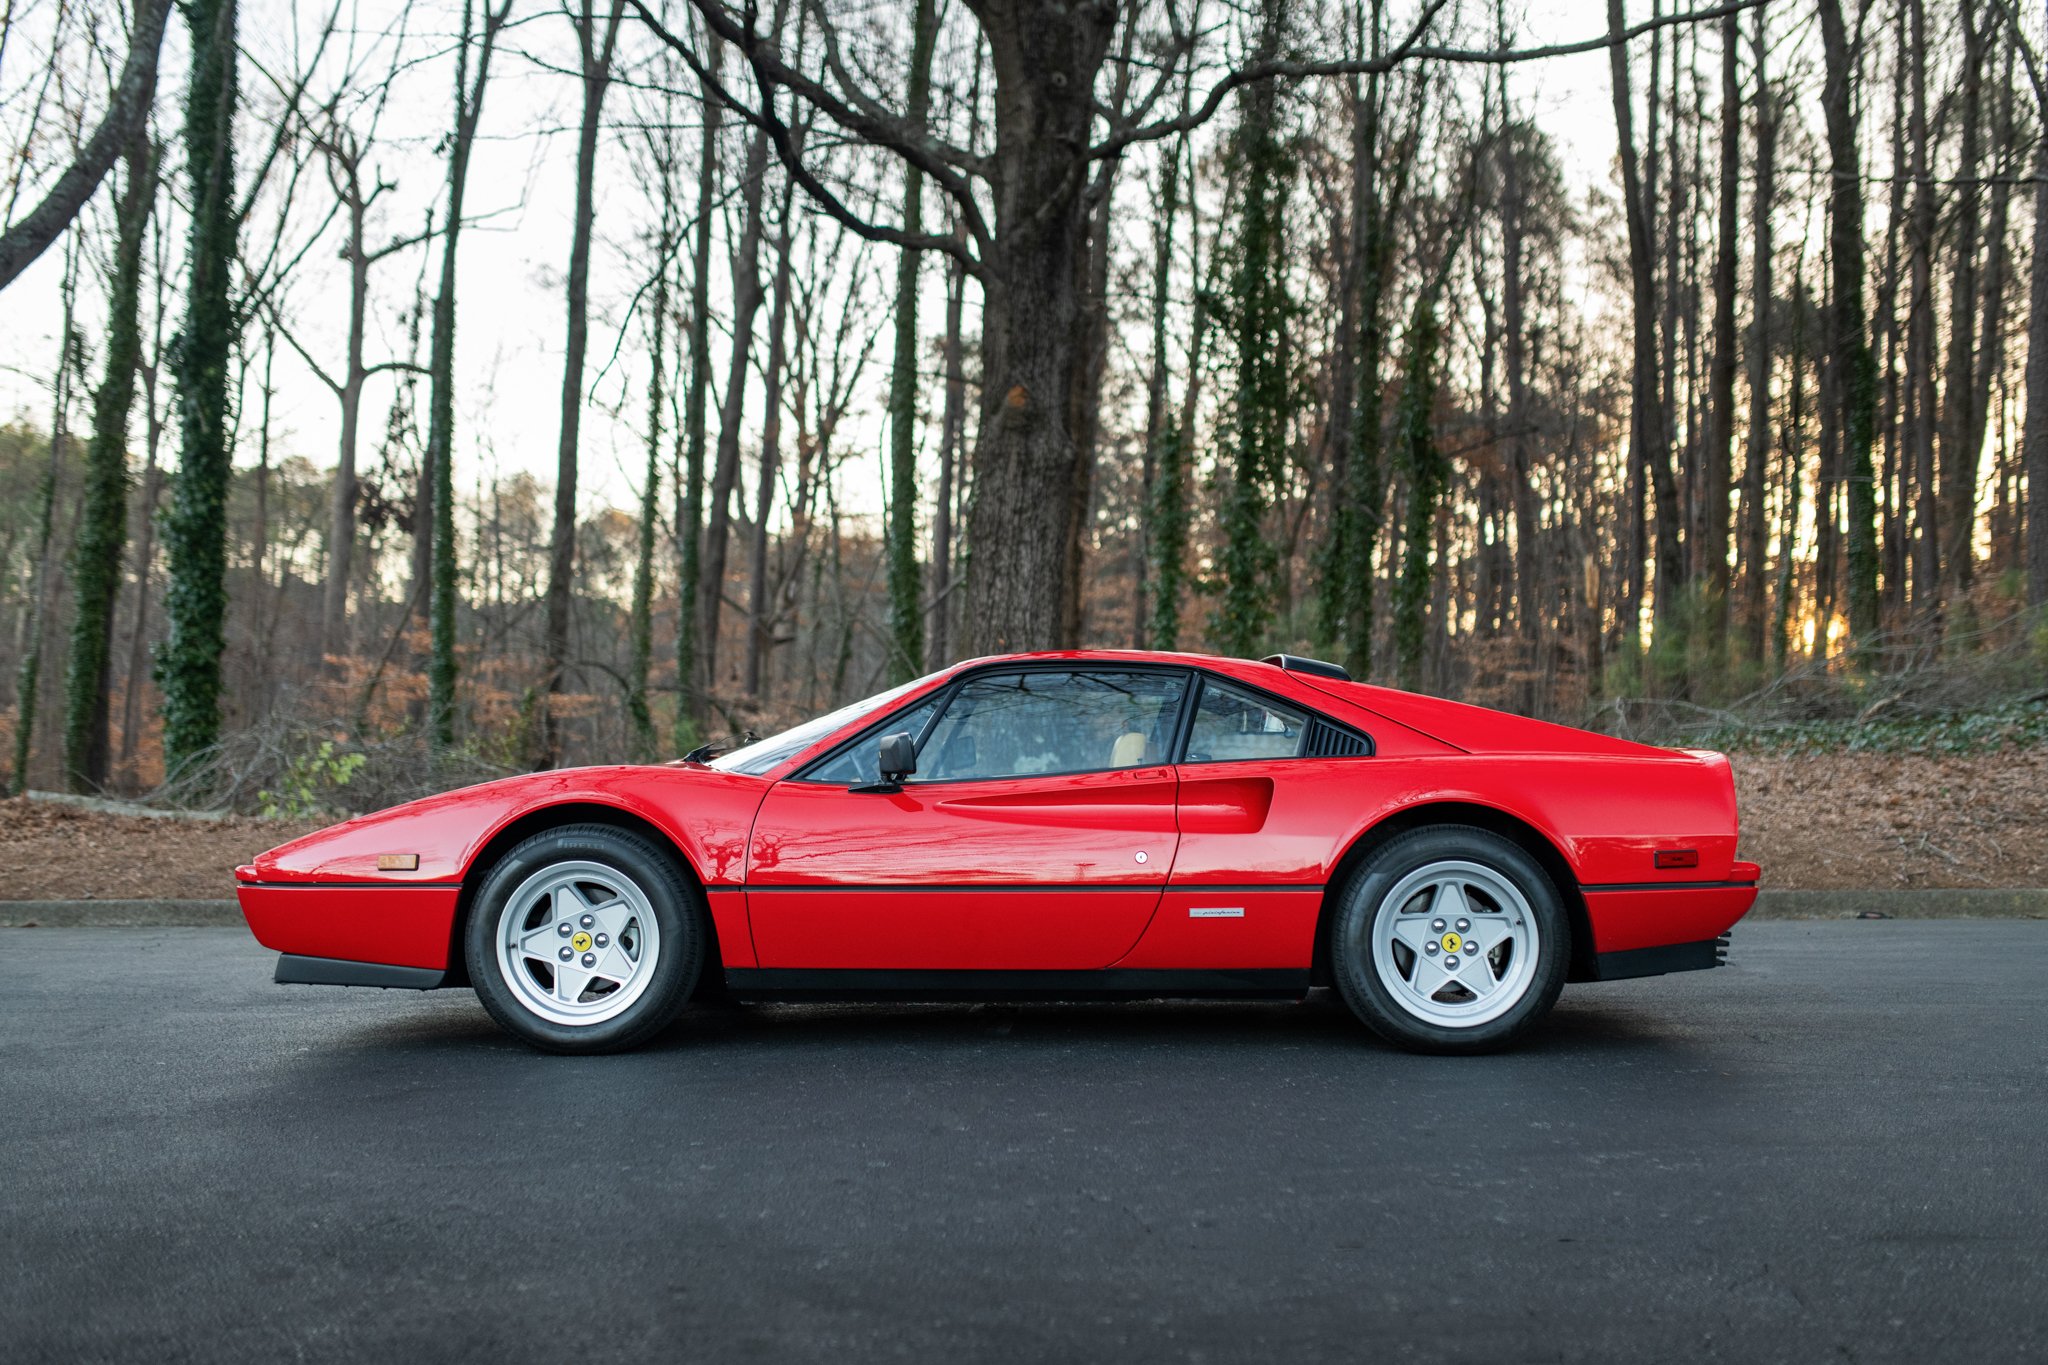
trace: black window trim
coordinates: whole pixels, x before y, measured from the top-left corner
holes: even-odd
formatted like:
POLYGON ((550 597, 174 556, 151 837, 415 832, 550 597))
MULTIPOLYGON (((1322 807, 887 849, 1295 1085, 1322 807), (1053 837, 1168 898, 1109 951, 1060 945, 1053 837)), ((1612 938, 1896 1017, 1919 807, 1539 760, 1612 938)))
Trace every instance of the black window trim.
MULTIPOLYGON (((1302 711, 1309 719, 1304 727, 1304 742, 1308 725, 1322 723, 1362 741, 1365 753, 1351 757, 1372 757, 1377 749, 1372 735, 1358 728, 1334 719, 1318 709, 1234 677, 1223 676, 1198 665, 1102 660, 1030 660, 1026 661, 997 661, 964 670, 938 687, 898 705, 888 713, 779 780, 837 787, 837 782, 820 782, 811 775, 853 748, 888 733, 891 725, 924 705, 936 702, 936 709, 913 738, 920 755, 937 722, 944 716, 960 689, 970 681, 991 674, 1018 672, 1130 672, 1180 674, 1188 680, 1167 756, 1152 766, 1188 766, 1187 750, 1201 693, 1211 681, 1248 692, 1287 709, 1302 711)), ((916 782, 920 787, 1014 779, 1008 778, 956 778, 916 782)), ((1203 760, 1198 766, 1250 762, 1294 761, 1306 756, 1298 754, 1287 760, 1260 758, 1203 760)), ((1108 767, 1042 776, 1071 777, 1116 770, 1108 767)))
POLYGON ((1335 719, 1314 707, 1235 677, 1219 675, 1209 669, 1196 669, 1200 683, 1190 704, 1185 710, 1182 729, 1173 751, 1175 765, 1206 767, 1237 763, 1300 761, 1311 756, 1299 753, 1282 758, 1269 756, 1190 761, 1187 751, 1201 694, 1211 682, 1252 694, 1281 707, 1303 713, 1306 718, 1303 728, 1302 743, 1306 744, 1310 727, 1319 723, 1360 740, 1364 746, 1363 754, 1336 757, 1343 759, 1369 758, 1376 754, 1376 744, 1370 733, 1335 719))

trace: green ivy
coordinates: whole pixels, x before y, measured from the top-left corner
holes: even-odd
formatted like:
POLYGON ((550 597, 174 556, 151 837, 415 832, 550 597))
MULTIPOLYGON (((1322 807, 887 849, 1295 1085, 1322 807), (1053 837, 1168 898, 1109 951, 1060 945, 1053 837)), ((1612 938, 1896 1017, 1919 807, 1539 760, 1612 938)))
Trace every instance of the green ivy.
POLYGON ((239 325, 230 295, 238 222, 233 200, 232 121, 237 100, 235 0, 191 0, 185 10, 193 41, 184 133, 191 204, 186 317, 169 355, 181 442, 180 461, 163 530, 169 565, 166 593, 167 635, 157 659, 156 676, 163 695, 165 769, 171 773, 216 741, 219 725, 220 661, 224 646, 227 498, 231 473, 229 369, 239 325))

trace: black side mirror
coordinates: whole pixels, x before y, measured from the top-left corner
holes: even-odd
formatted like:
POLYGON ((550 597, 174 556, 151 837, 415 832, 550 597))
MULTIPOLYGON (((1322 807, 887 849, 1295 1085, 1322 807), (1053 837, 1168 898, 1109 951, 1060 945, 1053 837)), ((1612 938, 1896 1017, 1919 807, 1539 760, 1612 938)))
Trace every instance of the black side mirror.
POLYGON ((897 732, 883 736, 878 743, 878 769, 882 783, 896 785, 917 771, 917 759, 915 741, 909 732, 897 732))
POLYGON ((912 735, 907 732, 896 732, 884 736, 878 741, 877 752, 879 781, 851 787, 850 791, 856 793, 892 794, 901 791, 901 780, 916 772, 916 746, 912 735))

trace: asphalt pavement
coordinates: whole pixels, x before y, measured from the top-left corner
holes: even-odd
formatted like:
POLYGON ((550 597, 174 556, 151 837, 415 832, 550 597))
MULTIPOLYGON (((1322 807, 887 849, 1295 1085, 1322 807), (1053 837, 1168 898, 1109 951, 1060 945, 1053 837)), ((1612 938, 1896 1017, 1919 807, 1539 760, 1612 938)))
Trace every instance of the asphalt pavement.
POLYGON ((1727 969, 1570 989, 1548 1023, 1519 1051, 1491 1058, 1418 1059, 1376 1042, 1330 998, 1299 1006, 769 1007, 695 1010, 648 1049, 607 1059, 544 1058, 497 1032, 471 996, 271 986, 271 955, 230 929, 0 930, 0 1357, 8 1361, 540 1360, 811 1361, 2019 1361, 2048 1357, 2048 922, 1774 922, 1738 928, 1727 969))

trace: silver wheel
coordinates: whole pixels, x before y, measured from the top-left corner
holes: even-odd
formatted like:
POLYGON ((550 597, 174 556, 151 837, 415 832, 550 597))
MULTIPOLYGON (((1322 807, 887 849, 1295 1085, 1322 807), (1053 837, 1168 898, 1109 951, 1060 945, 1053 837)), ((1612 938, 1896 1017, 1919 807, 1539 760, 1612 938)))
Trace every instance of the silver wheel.
POLYGON ((1522 999, 1535 979, 1540 940, 1536 918, 1521 891, 1505 875, 1476 861, 1446 860, 1426 864, 1399 880, 1382 900, 1373 918, 1372 967, 1388 994, 1403 1011, 1419 1019, 1445 1028, 1471 1028, 1502 1016, 1522 999))
POLYGON ((598 1024, 624 1013, 646 991, 660 958, 660 932, 653 909, 643 889, 617 869, 595 861, 567 861, 547 865, 527 877, 505 901, 495 933, 497 965, 503 980, 522 1007, 550 1023, 573 1026, 598 1024))

